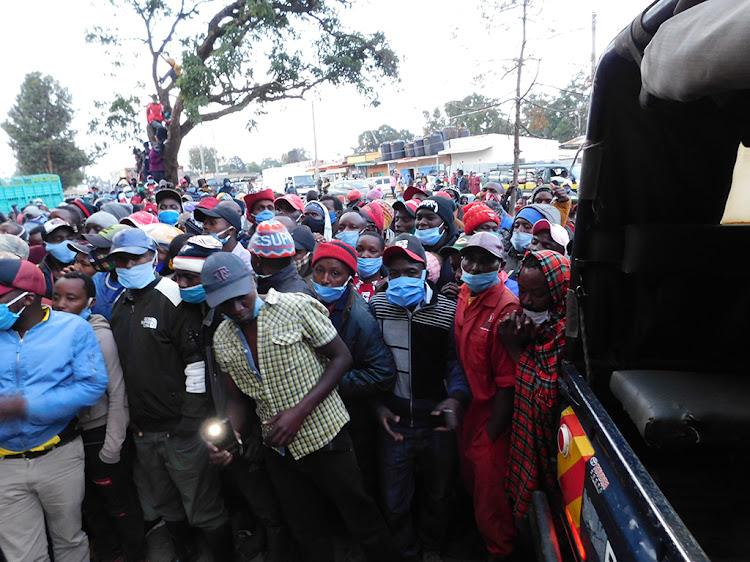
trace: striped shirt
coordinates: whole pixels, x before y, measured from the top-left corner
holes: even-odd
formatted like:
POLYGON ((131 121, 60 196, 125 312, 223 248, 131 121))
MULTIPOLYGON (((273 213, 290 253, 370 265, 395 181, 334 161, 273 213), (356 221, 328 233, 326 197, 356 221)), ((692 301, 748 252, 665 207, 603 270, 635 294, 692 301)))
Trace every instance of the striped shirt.
MULTIPOLYGON (((325 346, 337 336, 337 332, 327 317, 327 310, 316 299, 297 293, 279 293, 271 288, 257 318, 257 350, 260 373, 253 371, 246 357, 250 352, 238 326, 228 318, 219 326, 214 336, 214 349, 218 365, 229 374, 241 391, 255 400, 258 417, 262 422, 298 404, 319 380, 323 374, 327 360, 316 353, 316 349, 325 346)), ((288 448, 294 458, 298 459, 327 445, 350 419, 338 392, 334 389, 305 419, 299 431, 288 448)), ((264 437, 273 427, 262 425, 264 437)))

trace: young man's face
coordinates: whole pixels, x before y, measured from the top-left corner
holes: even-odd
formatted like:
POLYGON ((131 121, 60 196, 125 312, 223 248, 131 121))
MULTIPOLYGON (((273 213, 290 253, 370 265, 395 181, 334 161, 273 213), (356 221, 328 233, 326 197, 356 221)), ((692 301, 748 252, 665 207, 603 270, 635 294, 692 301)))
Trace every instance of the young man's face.
POLYGON ((172 279, 177 283, 180 288, 185 289, 192 287, 197 286, 201 284, 200 273, 190 271, 182 270, 175 270, 175 272, 172 279))
POLYGON ((499 227, 496 222, 492 221, 488 221, 479 225, 474 229, 474 233, 484 232, 488 232, 495 233, 499 232, 499 227))
POLYGON ((147 263, 153 262, 155 254, 153 251, 148 251, 141 255, 122 253, 118 253, 113 256, 113 260, 116 268, 123 269, 130 269, 133 267, 147 263))
POLYGON ((517 218, 513 226, 513 232, 531 233, 533 228, 530 222, 522 218, 517 218))
POLYGON ((230 299, 220 304, 217 308, 218 312, 225 315, 231 320, 237 324, 247 324, 252 322, 254 314, 255 299, 258 298, 256 292, 243 296, 230 299))
POLYGON ((206 216, 203 225, 203 233, 208 235, 212 234, 216 234, 223 238, 228 234, 232 226, 227 220, 219 217, 210 217, 206 216))
POLYGON ((543 312, 552 308, 553 301, 545 275, 540 269, 523 267, 518 277, 519 293, 519 301, 522 307, 529 310, 537 312, 543 312))
POLYGON ((383 243, 374 236, 370 235, 363 235, 365 236, 360 236, 357 242, 356 251, 359 258, 377 258, 382 256, 384 250, 383 243))
POLYGON ((533 203, 547 204, 551 204, 553 199, 553 194, 549 191, 542 191, 537 193, 534 199, 533 203))
POLYGON ((411 259, 406 256, 400 256, 392 257, 387 265, 389 272, 389 279, 392 280, 403 276, 404 277, 420 278, 425 267, 423 263, 411 259))
POLYGON ((488 273, 493 271, 497 272, 500 268, 501 262, 497 257, 480 248, 471 248, 464 251, 461 257, 461 268, 468 273, 473 274, 479 274, 488 273))
POLYGON ((557 252, 564 255, 565 249, 559 244, 552 239, 551 234, 549 230, 541 230, 534 235, 531 242, 526 248, 531 251, 549 250, 557 252))
POLYGON ((281 200, 275 203, 275 211, 277 215, 282 215, 286 216, 290 218, 296 222, 302 214, 299 210, 294 208, 291 204, 283 200, 281 200))
POLYGON ((73 269, 75 270, 93 277, 97 272, 91 264, 88 258, 88 255, 84 253, 78 252, 73 265, 73 269))
POLYGON ((65 227, 61 227, 56 229, 51 233, 50 233, 46 239, 46 242, 50 244, 58 244, 69 240, 73 240, 74 236, 74 233, 72 229, 65 227))
POLYGON ((339 219, 339 232, 348 231, 352 231, 361 232, 367 228, 367 221, 360 213, 354 212, 347 212, 339 219))
POLYGON ((159 203, 158 208, 159 212, 163 211, 172 210, 179 212, 181 211, 181 204, 176 200, 172 198, 163 198, 159 203))
POLYGON ((437 214, 427 209, 423 208, 417 210, 416 217, 416 228, 419 230, 425 230, 441 226, 443 223, 443 219, 437 214))
POLYGON ((333 258, 324 258, 318 260, 313 267, 313 278, 314 282, 320 285, 328 287, 340 287, 346 284, 350 277, 351 273, 347 266, 340 260, 333 258))
POLYGON ((394 224, 394 230, 396 234, 411 233, 415 228, 416 219, 404 210, 400 209, 395 211, 394 224))

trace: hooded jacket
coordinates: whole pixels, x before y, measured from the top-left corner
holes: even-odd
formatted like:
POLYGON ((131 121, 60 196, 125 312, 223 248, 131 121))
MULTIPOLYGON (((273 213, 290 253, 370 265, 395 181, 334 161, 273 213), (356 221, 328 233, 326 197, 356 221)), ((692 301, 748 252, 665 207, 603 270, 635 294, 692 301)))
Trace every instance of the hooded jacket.
POLYGON ((109 324, 104 316, 97 314, 92 314, 88 321, 93 329, 103 356, 108 376, 107 390, 97 403, 90 407, 82 410, 78 413, 79 425, 83 431, 94 429, 106 425, 106 437, 99 453, 100 459, 104 462, 110 464, 118 462, 129 422, 129 412, 123 374, 116 344, 109 324))
POLYGON ((164 431, 188 434, 197 431, 208 411, 205 377, 205 363, 199 341, 199 335, 203 318, 200 309, 182 301, 177 283, 165 278, 159 278, 141 290, 126 289, 114 304, 111 319, 112 330, 118 349, 125 380, 132 423, 141 431, 164 431))
POLYGON ((285 293, 302 293, 317 299, 317 297, 314 292, 300 276, 295 264, 292 260, 292 263, 277 273, 265 278, 261 277, 257 278, 257 290, 259 294, 264 295, 272 288, 278 292, 285 293))

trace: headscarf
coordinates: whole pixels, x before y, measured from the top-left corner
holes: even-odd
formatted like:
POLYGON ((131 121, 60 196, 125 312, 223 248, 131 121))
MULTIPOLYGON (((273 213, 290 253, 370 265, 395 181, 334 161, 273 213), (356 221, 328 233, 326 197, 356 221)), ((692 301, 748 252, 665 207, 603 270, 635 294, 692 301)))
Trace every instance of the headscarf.
POLYGON ((515 516, 521 518, 527 513, 533 491, 540 488, 550 491, 555 489, 556 472, 554 456, 556 452, 556 422, 555 415, 558 396, 557 385, 558 373, 565 349, 566 299, 570 281, 570 264, 567 258, 554 251, 545 250, 528 252, 520 269, 531 259, 537 260, 542 267, 553 301, 549 320, 541 325, 534 341, 523 353, 517 367, 510 450, 506 476, 506 491, 511 502, 515 516))
POLYGON ((313 200, 306 203, 305 210, 311 209, 319 214, 323 217, 325 223, 323 236, 326 241, 332 241, 332 229, 330 217, 328 209, 323 204, 316 200, 313 200))

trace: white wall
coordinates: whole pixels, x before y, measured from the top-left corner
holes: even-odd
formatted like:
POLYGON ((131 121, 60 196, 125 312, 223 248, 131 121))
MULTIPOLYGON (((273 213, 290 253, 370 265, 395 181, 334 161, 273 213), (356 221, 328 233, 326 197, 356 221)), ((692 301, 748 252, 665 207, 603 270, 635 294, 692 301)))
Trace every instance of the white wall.
MULTIPOLYGON (((446 150, 490 147, 485 149, 451 154, 451 172, 462 168, 466 174, 470 171, 483 172, 491 169, 500 164, 513 163, 513 137, 509 135, 489 134, 450 140, 446 144, 446 150)), ((521 158, 527 162, 557 159, 559 151, 559 142, 551 139, 540 139, 528 137, 520 137, 521 158)))

